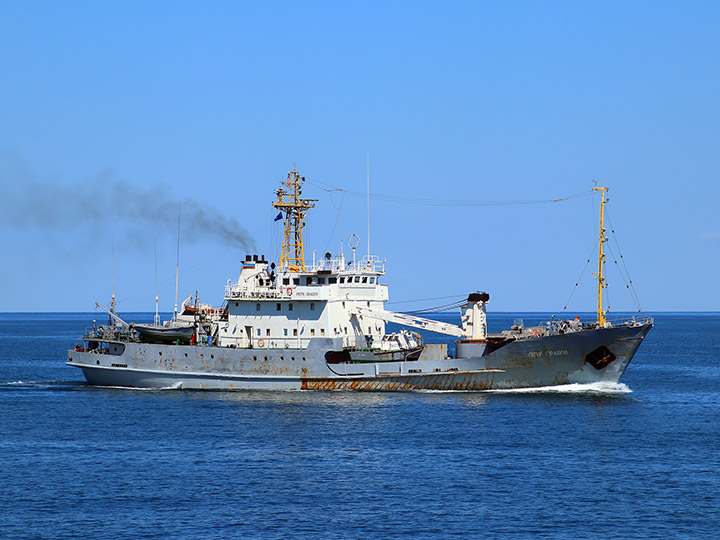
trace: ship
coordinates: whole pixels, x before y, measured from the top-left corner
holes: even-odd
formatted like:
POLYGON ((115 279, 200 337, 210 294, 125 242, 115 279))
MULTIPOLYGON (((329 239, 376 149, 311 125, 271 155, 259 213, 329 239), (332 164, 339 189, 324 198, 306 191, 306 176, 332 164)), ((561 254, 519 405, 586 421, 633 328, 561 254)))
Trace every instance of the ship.
POLYGON ((384 309, 389 296, 384 259, 369 255, 357 259, 355 247, 351 258, 328 253, 319 261, 306 262, 302 233, 306 216, 318 200, 301 197, 305 178, 294 168, 276 191, 277 198, 272 204, 284 221, 282 250, 277 264, 258 254, 246 255, 236 282, 228 279, 221 308, 186 301, 169 325, 140 325, 126 322, 110 308, 108 324, 88 328, 74 350, 69 350, 66 365, 79 368, 90 385, 144 388, 263 390, 481 391, 549 387, 572 384, 618 383, 653 324, 653 318, 638 315, 622 321, 610 321, 603 305, 606 230, 603 219, 607 187, 594 187, 601 192, 598 264, 598 303, 596 321, 554 320, 527 328, 520 320, 500 333, 488 333, 487 311, 490 295, 482 290, 463 295, 459 325, 384 309), (452 336, 440 343, 425 343, 428 332, 452 336), (399 332, 385 332, 388 322, 401 326, 399 332))

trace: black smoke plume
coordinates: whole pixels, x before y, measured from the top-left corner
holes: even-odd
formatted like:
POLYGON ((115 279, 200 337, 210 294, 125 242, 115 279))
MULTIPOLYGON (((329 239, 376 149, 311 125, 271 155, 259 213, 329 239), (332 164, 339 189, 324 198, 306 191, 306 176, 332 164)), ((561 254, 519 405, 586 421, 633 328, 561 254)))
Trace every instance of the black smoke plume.
MULTIPOLYGON (((116 178, 112 171, 103 172, 90 179, 68 183, 52 179, 38 179, 21 160, 5 160, 0 169, 0 221, 20 230, 34 228, 67 231, 78 228, 91 228, 102 225, 110 227, 130 227, 138 233, 147 232, 147 236, 151 238, 158 227, 169 233, 177 231, 179 212, 183 243, 212 239, 219 243, 251 251, 254 247, 254 242, 245 229, 234 219, 213 208, 202 205, 192 199, 175 197, 172 186, 150 186, 140 187, 116 178)), ((142 238, 140 244, 147 243, 142 238)))

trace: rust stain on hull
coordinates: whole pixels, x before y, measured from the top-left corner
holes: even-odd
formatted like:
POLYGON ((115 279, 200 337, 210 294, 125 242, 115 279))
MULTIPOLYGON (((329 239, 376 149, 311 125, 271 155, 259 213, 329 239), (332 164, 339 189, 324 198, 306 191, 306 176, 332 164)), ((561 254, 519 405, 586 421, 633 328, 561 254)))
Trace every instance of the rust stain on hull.
POLYGON ((451 373, 444 374, 440 373, 419 375, 398 375, 371 377, 345 378, 303 378, 301 382, 301 389, 306 390, 386 390, 390 391, 405 390, 470 390, 479 391, 497 388, 494 383, 493 374, 501 372, 501 370, 486 370, 481 372, 451 373))

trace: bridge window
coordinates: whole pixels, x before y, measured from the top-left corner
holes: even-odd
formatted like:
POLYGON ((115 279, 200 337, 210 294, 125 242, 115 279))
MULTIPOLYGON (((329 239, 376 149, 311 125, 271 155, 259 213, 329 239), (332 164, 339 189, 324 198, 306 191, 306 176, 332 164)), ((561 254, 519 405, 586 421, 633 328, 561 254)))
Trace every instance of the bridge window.
POLYGON ((288 334, 288 329, 286 328, 282 331, 284 332, 284 336, 287 336, 288 334))
POLYGON ((315 336, 315 329, 311 329, 311 336, 315 336))
POLYGON ((296 338, 297 334, 297 329, 293 329, 293 336, 295 336, 296 338))
POLYGON ((268 329, 270 328, 266 329, 266 336, 269 337, 270 335, 270 329, 268 329))
POLYGON ((360 276, 355 276, 355 280, 354 278, 355 283, 359 283, 360 281, 360 276))
POLYGON ((368 278, 366 277, 368 276, 363 276, 362 279, 362 283, 367 283, 368 278))
POLYGON ((297 286, 298 285, 300 284, 300 279, 298 278, 293 278, 293 284, 297 286))
POLYGON ((283 285, 289 285, 290 281, 290 279, 286 277, 287 278, 283 278, 283 285))
POLYGON ((345 279, 344 277, 340 277, 339 280, 340 284, 344 284, 345 283, 345 279))
POLYGON ((321 284, 325 284, 325 278, 323 277, 319 277, 317 281, 318 281, 318 284, 323 285, 321 284))
POLYGON ((337 283, 337 278, 335 277, 329 277, 328 279, 328 283, 330 284, 334 284, 337 283))
POLYGON ((374 283, 375 281, 375 277, 370 277, 370 283, 374 283))
POLYGON ((261 336, 261 329, 258 328, 257 331, 257 336, 261 336))
POLYGON ((259 285, 262 286, 264 285, 264 280, 261 278, 259 278, 259 285))
POLYGON ((321 336, 325 336, 325 329, 323 328, 320 329, 321 336))

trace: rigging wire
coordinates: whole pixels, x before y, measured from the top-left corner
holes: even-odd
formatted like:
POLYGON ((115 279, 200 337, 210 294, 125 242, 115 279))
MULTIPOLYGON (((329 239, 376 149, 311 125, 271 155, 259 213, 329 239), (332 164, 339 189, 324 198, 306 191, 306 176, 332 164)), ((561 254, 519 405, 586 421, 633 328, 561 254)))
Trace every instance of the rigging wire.
POLYGON ((611 245, 608 245, 608 249, 613 257, 613 260, 618 269, 618 271, 621 276, 630 295, 637 307, 639 312, 642 312, 642 310, 638 295, 635 289, 625 262, 624 257, 620 248, 617 236, 611 222, 609 215, 607 217, 611 232, 619 254, 619 257, 616 256, 611 245), (618 257, 622 262, 622 269, 618 263, 618 257))
POLYGON ((557 203, 592 195, 592 190, 578 193, 555 199, 527 200, 493 201, 463 200, 443 200, 432 198, 409 197, 400 195, 372 194, 349 190, 342 188, 317 180, 310 179, 306 177, 306 181, 316 186, 329 193, 338 192, 355 197, 360 197, 364 198, 369 197, 375 200, 399 203, 432 206, 466 207, 481 206, 497 206, 520 205, 538 204, 557 203))
POLYGON ((411 303, 415 303, 433 300, 439 300, 455 298, 463 298, 467 296, 466 294, 459 294, 455 295, 436 297, 424 298, 420 299, 400 301, 386 302, 386 304, 396 304, 411 303))
MULTIPOLYGON (((345 193, 340 193, 340 198, 338 207, 336 206, 334 201, 333 192, 330 192, 330 201, 333 206, 338 212, 337 216, 334 223, 333 227, 329 234, 328 239, 326 243, 325 250, 326 252, 330 251, 330 245, 334 240, 336 231, 339 225, 341 226, 342 211, 342 207, 344 202, 345 193)), ((340 231, 340 236, 342 236, 342 231, 340 231)))
POLYGON ((582 279, 591 261, 593 254, 598 248, 599 238, 595 243, 594 247, 583 268, 581 273, 574 286, 567 301, 566 302, 564 308, 563 306, 563 311, 567 311, 566 310, 579 285, 579 283, 582 279))
POLYGON ((388 302, 386 304, 400 304, 415 303, 433 300, 455 299, 453 302, 438 306, 408 311, 403 311, 403 313, 418 315, 446 312, 461 307, 466 304, 466 299, 467 295, 453 295, 449 296, 444 296, 402 301, 388 302))
POLYGON ((445 312, 458 308, 466 304, 465 300, 453 303, 431 308, 427 308, 422 310, 407 311, 404 313, 411 314, 420 315, 425 314, 429 314, 445 312))

